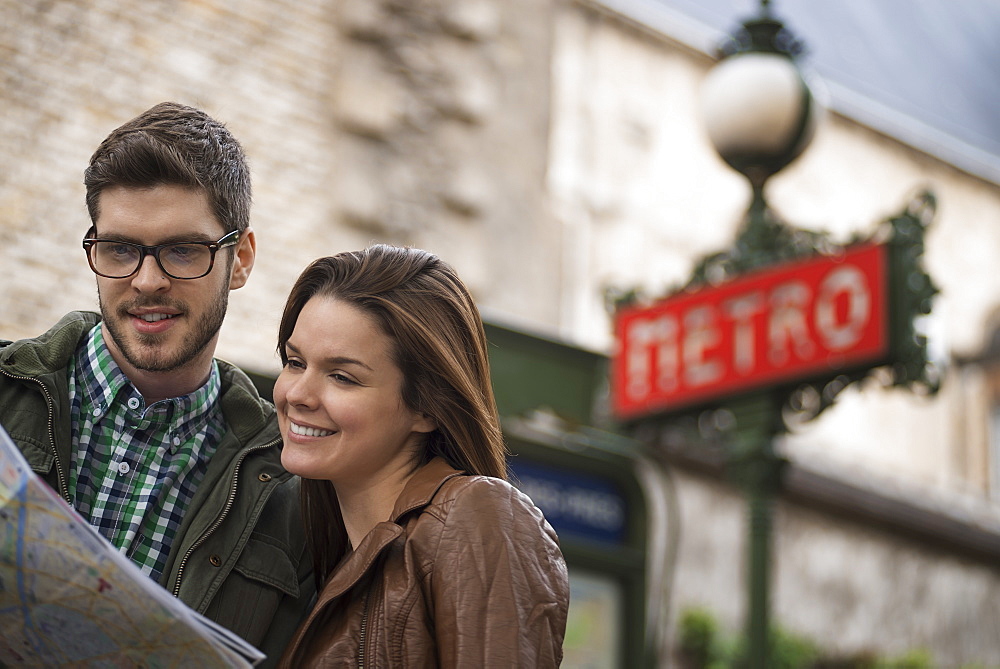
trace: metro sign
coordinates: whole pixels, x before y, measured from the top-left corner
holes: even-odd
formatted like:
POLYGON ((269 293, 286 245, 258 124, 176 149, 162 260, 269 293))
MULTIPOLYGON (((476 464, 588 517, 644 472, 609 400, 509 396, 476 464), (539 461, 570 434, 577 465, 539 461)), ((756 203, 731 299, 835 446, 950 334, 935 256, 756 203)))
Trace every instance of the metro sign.
POLYGON ((821 256, 779 265, 741 276, 721 285, 679 293, 646 307, 627 307, 616 313, 615 326, 618 350, 612 361, 612 407, 618 417, 625 419, 690 407, 737 394, 804 381, 887 363, 889 355, 888 247, 868 244, 849 248, 836 257, 821 256))

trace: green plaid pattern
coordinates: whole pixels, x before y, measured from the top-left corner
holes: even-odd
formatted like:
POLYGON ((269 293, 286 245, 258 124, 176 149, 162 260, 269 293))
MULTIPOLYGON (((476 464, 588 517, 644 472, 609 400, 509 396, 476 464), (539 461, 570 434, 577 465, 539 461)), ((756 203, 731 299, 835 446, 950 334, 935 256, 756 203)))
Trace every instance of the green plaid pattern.
POLYGON ((158 401, 149 407, 114 361, 103 339, 101 325, 96 325, 78 350, 69 370, 69 389, 74 450, 70 471, 70 491, 76 510, 155 581, 159 578, 184 513, 224 433, 225 424, 218 400, 221 388, 218 368, 215 361, 207 383, 190 395, 158 401))

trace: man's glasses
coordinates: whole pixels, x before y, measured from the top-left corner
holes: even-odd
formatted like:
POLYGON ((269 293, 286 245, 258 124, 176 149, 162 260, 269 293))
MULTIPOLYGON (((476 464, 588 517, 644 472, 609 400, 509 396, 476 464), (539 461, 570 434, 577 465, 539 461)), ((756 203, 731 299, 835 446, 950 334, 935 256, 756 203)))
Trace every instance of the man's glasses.
POLYGON ((220 249, 235 245, 239 242, 240 230, 234 230, 215 242, 196 241, 171 243, 149 246, 128 242, 85 238, 81 244, 86 251, 91 269, 100 276, 116 279, 130 277, 138 271, 146 255, 153 255, 164 274, 175 279, 198 279, 212 272, 216 252, 220 249))

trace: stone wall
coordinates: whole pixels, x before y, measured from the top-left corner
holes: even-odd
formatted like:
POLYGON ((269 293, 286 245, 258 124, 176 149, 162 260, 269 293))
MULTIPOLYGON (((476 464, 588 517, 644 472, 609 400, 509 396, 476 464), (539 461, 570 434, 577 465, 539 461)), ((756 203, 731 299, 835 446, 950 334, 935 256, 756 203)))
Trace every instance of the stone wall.
POLYGON ((537 286, 555 284, 558 236, 554 234, 544 200, 551 20, 549 1, 359 0, 148 2, 0 0, 3 113, 0 117, 0 160, 5 165, 0 187, 0 265, 10 270, 0 301, 0 337, 15 338, 37 334, 70 308, 96 308, 96 290, 79 242, 89 225, 83 202, 82 172, 93 150, 111 129, 159 101, 170 99, 202 108, 229 126, 244 145, 253 169, 255 196, 252 223, 258 238, 258 261, 248 286, 234 294, 219 349, 220 356, 262 371, 275 371, 274 339, 282 304, 297 274, 312 258, 381 241, 426 247, 456 265, 484 309, 553 328, 558 317, 557 297, 537 286))
MULTIPOLYGON (((1000 577, 995 566, 982 561, 950 554, 947 545, 934 548, 865 523, 834 517, 784 500, 775 505, 772 552, 771 607, 773 622, 788 631, 818 643, 827 657, 897 657, 920 648, 929 651, 937 667, 1000 666, 1000 644, 995 633, 1000 620, 995 603, 1000 594, 1000 577)), ((732 487, 704 476, 675 468, 671 479, 679 510, 674 533, 682 539, 669 583, 671 625, 686 608, 701 607, 714 612, 729 636, 743 630, 748 590, 745 579, 747 549, 746 502, 732 487)))

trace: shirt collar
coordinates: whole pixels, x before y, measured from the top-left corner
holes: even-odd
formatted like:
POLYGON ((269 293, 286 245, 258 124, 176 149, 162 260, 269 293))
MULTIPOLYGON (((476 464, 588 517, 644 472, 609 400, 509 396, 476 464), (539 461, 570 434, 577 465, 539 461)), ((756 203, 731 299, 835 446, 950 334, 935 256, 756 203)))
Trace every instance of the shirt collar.
MULTIPOLYGON (((215 408, 221 392, 221 379, 217 363, 213 360, 209 377, 205 384, 188 395, 160 400, 147 408, 141 395, 114 360, 105 341, 101 325, 97 324, 89 333, 84 346, 80 347, 77 361, 78 377, 81 381, 85 399, 95 418, 103 417, 117 402, 146 419, 158 422, 180 422, 185 425, 197 425, 203 415, 215 408)), ((177 434, 183 439, 190 435, 177 434)))

